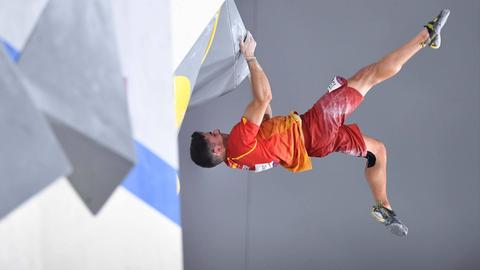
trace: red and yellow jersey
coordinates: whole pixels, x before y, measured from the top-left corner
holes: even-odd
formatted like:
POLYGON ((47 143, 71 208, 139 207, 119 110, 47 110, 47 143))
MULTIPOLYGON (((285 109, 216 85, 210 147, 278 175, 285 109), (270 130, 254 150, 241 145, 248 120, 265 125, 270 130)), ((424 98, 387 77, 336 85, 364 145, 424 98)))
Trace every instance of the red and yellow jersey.
POLYGON ((291 113, 287 116, 278 116, 262 122, 261 126, 256 125, 245 117, 242 117, 241 121, 233 127, 228 138, 225 163, 228 167, 249 170, 253 170, 257 172, 272 168, 279 164, 292 172, 299 172, 308 170, 312 168, 311 161, 305 148, 300 117, 295 113, 291 113))

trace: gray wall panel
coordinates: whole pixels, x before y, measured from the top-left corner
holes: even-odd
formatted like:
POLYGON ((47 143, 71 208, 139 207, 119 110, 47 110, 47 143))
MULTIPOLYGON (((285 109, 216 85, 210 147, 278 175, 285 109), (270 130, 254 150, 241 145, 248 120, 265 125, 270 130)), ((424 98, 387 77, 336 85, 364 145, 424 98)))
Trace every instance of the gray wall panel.
POLYGON ((123 179, 135 160, 124 82, 122 77, 113 25, 110 2, 99 0, 76 1, 72 0, 51 0, 46 7, 22 54, 19 64, 20 68, 37 87, 31 94, 37 104, 50 118, 55 120, 57 134, 64 146, 67 154, 73 163, 74 169, 69 179, 91 211, 96 213, 123 179), (65 125, 61 129, 58 125, 65 125))
POLYGON ((0 220, 25 201, 58 178, 71 172, 70 164, 51 129, 43 115, 35 106, 32 99, 28 95, 25 84, 26 80, 16 68, 1 47, 0 50, 0 98, 0 220))
POLYGON ((234 0, 226 0, 221 8, 215 35, 207 56, 202 64, 201 68, 198 75, 198 79, 194 85, 190 106, 198 105, 215 97, 223 95, 237 88, 241 83, 249 74, 247 63, 241 55, 239 47, 240 40, 246 36, 246 30, 236 6, 234 0))

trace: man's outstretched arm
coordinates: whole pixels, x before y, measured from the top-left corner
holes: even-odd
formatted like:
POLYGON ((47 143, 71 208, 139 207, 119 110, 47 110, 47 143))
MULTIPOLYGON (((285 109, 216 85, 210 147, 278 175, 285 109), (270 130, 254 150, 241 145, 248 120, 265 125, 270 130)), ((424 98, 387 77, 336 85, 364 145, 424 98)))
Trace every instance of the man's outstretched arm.
POLYGON ((247 107, 244 116, 253 123, 260 125, 263 120, 265 115, 268 114, 271 116, 271 109, 267 110, 271 106, 269 106, 272 96, 270 85, 267 77, 263 70, 254 56, 254 52, 256 47, 256 43, 251 34, 247 32, 247 36, 245 42, 242 41, 240 45, 241 51, 248 63, 248 66, 250 71, 252 88, 252 100, 247 107))

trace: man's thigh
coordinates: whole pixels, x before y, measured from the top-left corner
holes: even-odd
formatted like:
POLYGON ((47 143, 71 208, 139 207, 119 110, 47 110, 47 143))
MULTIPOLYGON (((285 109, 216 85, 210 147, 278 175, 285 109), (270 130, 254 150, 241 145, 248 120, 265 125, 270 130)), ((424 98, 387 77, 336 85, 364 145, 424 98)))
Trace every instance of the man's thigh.
POLYGON ((367 147, 366 143, 365 138, 360 129, 356 124, 351 124, 347 125, 344 125, 340 127, 336 137, 335 145, 333 151, 343 153, 357 157, 362 157, 366 156, 367 151, 367 147))
POLYGON ((347 117, 359 106, 363 99, 363 97, 358 91, 347 85, 343 86, 325 94, 313 105, 313 107, 301 116, 304 127, 304 135, 308 152, 315 156, 322 156, 333 150, 339 129, 344 123, 347 117))
POLYGON ((364 67, 358 71, 355 75, 348 79, 348 85, 353 88, 360 92, 364 97, 370 89, 377 83, 376 80, 376 65, 375 63, 364 67))

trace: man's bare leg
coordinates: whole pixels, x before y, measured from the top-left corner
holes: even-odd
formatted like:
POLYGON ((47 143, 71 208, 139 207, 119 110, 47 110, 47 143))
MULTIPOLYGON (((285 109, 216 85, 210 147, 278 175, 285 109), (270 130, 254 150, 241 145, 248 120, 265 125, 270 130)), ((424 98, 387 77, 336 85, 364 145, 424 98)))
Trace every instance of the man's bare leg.
MULTIPOLYGON (((440 47, 441 41, 440 33, 442 28, 446 22, 450 13, 449 9, 444 9, 432 21, 428 22, 422 30, 414 37, 402 46, 389 53, 378 61, 361 69, 352 77, 348 79, 348 85, 358 91, 365 96, 372 87, 390 78, 398 73, 406 62, 424 47, 428 45, 430 47, 436 49, 440 47)), ((366 166, 365 171, 365 175, 376 204, 372 209, 371 213, 377 220, 384 224, 389 231, 398 236, 406 236, 408 232, 408 228, 398 219, 393 211, 387 196, 387 153, 385 145, 381 142, 368 136, 363 136, 368 153, 367 156, 371 164, 366 166)))
MULTIPOLYGON (((415 54, 422 49, 421 43, 429 38, 428 32, 424 27, 415 37, 399 48, 393 51, 385 56, 377 62, 367 66, 358 71, 355 75, 348 80, 348 86, 356 88, 364 97, 370 89, 377 84, 393 76, 399 72, 404 64, 415 54)), ((382 205, 390 210, 392 209, 387 197, 387 176, 386 172, 387 164, 387 154, 385 145, 381 142, 368 136, 363 136, 368 150, 375 155, 376 161, 374 166, 365 168, 365 175, 374 199, 377 204, 382 205)))
POLYGON ((377 62, 369 65, 361 69, 352 77, 348 79, 348 85, 356 89, 364 96, 365 96, 372 87, 380 83, 397 74, 405 63, 414 55, 422 49, 422 43, 429 38, 429 34, 426 28, 423 28, 415 37, 399 48, 391 52, 377 62))
POLYGON ((381 142, 369 136, 363 135, 364 140, 366 144, 367 150, 374 154, 376 159, 374 166, 370 167, 366 165, 365 170, 365 175, 370 188, 374 199, 376 203, 382 205, 388 209, 392 210, 390 203, 387 196, 387 153, 385 145, 381 142))
MULTIPOLYGON (((422 43, 430 37, 428 31, 424 28, 412 39, 400 47, 385 56, 377 62, 367 66, 358 71, 355 75, 348 80, 348 85, 356 89, 364 96, 374 86, 384 81, 398 73, 406 62, 413 56, 422 49, 422 43)), ((381 142, 368 136, 363 136, 368 150, 375 155, 376 161, 374 166, 365 168, 365 176, 370 187, 374 199, 376 203, 385 207, 391 210, 391 206, 387 196, 387 175, 386 171, 387 165, 387 153, 385 145, 381 142)))
POLYGON ((348 84, 359 91, 364 97, 370 89, 377 84, 397 74, 401 69, 405 63, 425 46, 429 46, 436 49, 440 48, 440 33, 448 18, 451 10, 444 9, 432 21, 428 22, 416 36, 399 48, 396 49, 381 59, 377 62, 367 66, 358 71, 355 75, 348 80, 348 84))

